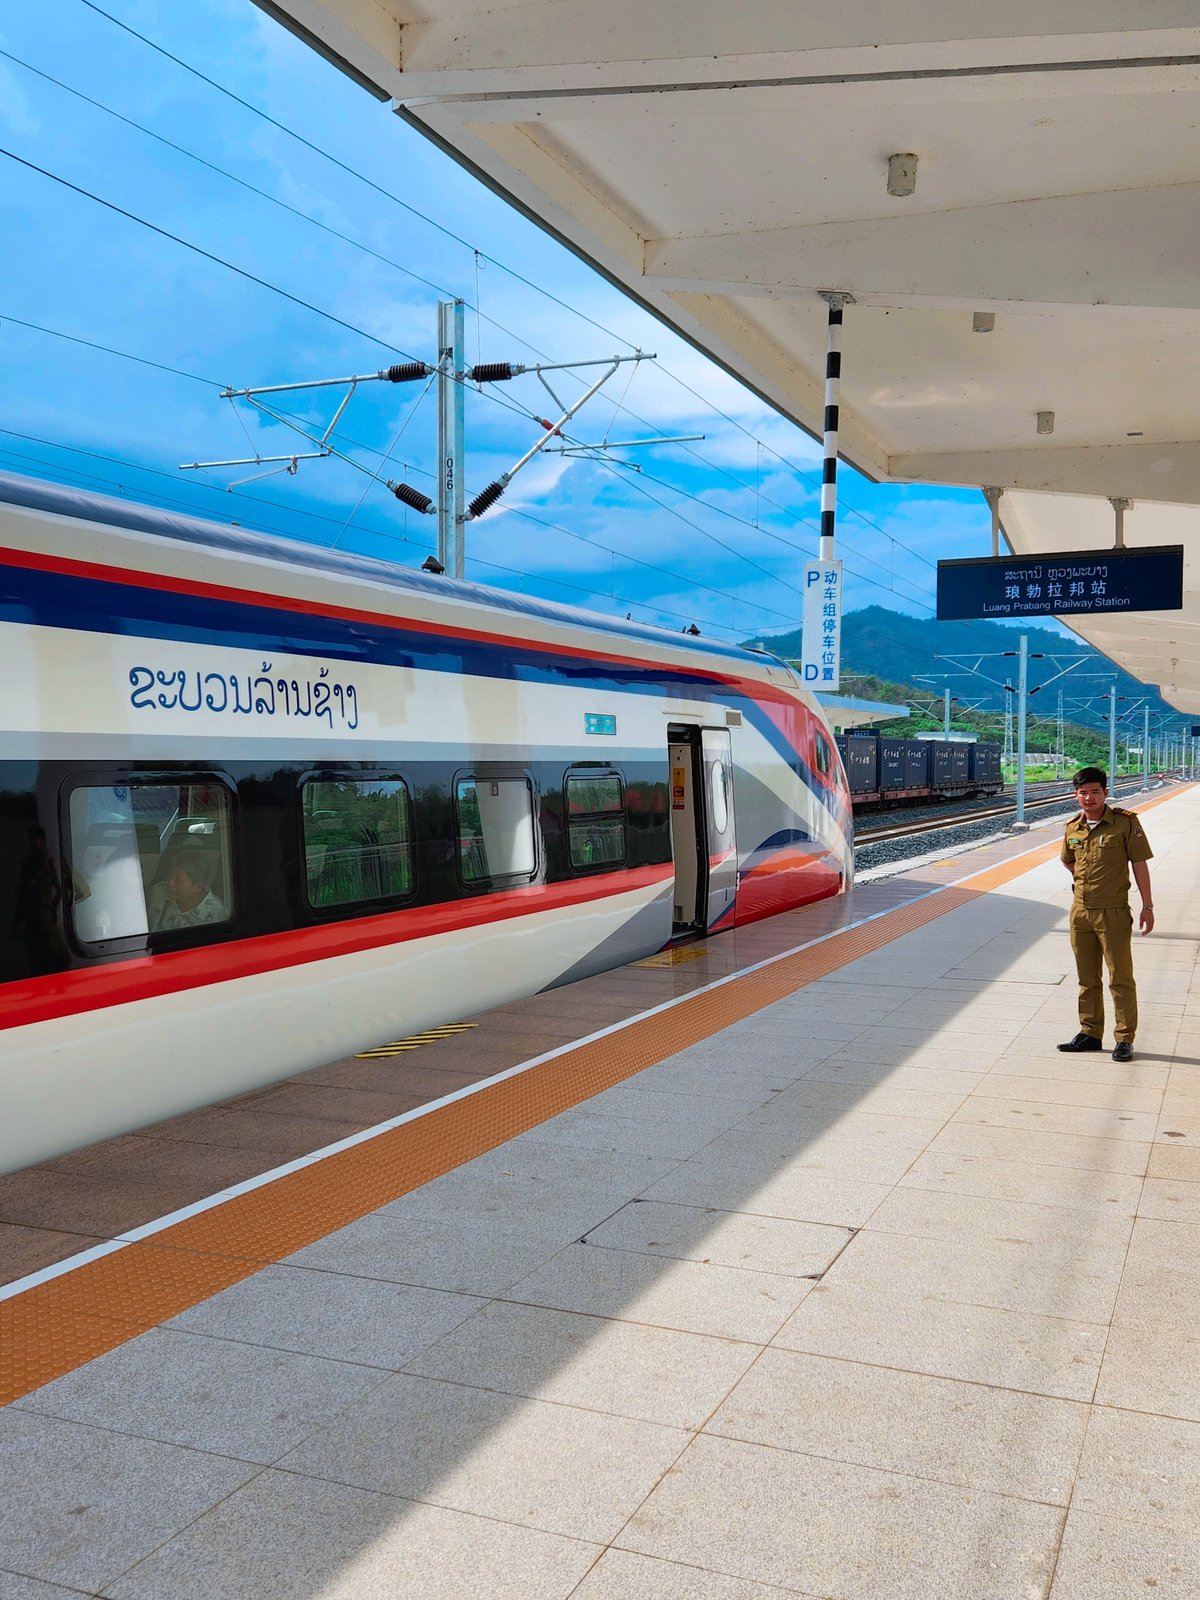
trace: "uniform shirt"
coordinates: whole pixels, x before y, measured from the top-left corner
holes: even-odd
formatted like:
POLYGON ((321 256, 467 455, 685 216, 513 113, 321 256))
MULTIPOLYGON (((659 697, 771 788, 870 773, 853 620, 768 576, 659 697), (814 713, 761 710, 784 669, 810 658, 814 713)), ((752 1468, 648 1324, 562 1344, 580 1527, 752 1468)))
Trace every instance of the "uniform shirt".
POLYGON ((1060 860, 1073 869, 1076 902, 1091 909, 1112 909, 1128 906, 1130 863, 1149 861, 1153 854, 1139 819, 1134 813, 1106 805, 1099 822, 1090 829, 1083 813, 1079 813, 1066 825, 1060 860))

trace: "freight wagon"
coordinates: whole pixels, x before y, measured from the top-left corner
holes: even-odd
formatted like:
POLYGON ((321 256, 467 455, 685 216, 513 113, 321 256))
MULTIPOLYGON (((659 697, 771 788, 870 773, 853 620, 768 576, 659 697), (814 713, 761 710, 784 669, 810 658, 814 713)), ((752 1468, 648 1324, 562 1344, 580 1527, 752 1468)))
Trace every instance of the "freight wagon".
POLYGON ((998 794, 1003 788, 999 745, 957 739, 905 739, 857 731, 837 738, 854 807, 885 805, 925 799, 952 799, 998 794))

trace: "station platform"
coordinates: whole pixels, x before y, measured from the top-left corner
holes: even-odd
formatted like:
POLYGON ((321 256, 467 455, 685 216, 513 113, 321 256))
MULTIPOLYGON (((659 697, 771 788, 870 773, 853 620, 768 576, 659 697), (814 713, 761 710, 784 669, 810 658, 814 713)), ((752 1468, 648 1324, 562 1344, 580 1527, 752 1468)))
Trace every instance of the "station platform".
POLYGON ((1055 1050, 1076 1027, 1066 879, 1053 826, 857 887, 850 895, 505 1008, 443 1038, 401 1041, 236 1103, 0 1180, 10 1279, 0 1297, 0 1600, 91 1594, 140 1600, 786 1600, 1092 1600, 1200 1594, 1200 794, 1180 786, 1146 801, 1158 929, 1134 947, 1142 1017, 1132 1065, 1055 1050), (138 1157, 153 1169, 141 1187, 127 1173, 138 1157))

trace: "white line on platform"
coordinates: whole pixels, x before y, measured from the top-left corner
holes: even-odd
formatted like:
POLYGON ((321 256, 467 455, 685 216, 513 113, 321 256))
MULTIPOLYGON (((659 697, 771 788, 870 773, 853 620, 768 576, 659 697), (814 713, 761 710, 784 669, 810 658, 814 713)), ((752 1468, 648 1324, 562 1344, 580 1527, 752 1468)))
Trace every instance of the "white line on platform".
MULTIPOLYGON (((936 885, 895 906, 864 916, 641 1012, 387 1120, 139 1226, 113 1239, 73 1255, 0 1287, 1 1302, 137 1242, 145 1241, 174 1225, 347 1150, 579 1048, 611 1036, 639 1022, 658 1016, 684 1003, 784 961, 835 938, 957 886, 976 874, 972 871, 945 884, 936 885)), ((1042 847, 1040 843, 1007 859, 1018 860, 1042 847)))

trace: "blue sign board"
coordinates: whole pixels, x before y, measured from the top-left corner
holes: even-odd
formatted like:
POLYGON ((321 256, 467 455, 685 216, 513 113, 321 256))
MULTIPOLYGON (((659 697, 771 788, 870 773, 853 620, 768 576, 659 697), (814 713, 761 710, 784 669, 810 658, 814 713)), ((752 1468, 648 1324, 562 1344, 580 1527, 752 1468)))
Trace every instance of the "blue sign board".
POLYGON ((937 569, 937 619, 944 620, 989 618, 995 619, 1179 610, 1183 605, 1183 549, 1181 545, 1048 554, 1036 557, 1005 557, 939 561, 937 569))
POLYGON ((615 714, 603 714, 585 713, 585 734, 615 736, 617 732, 617 720, 615 714))

